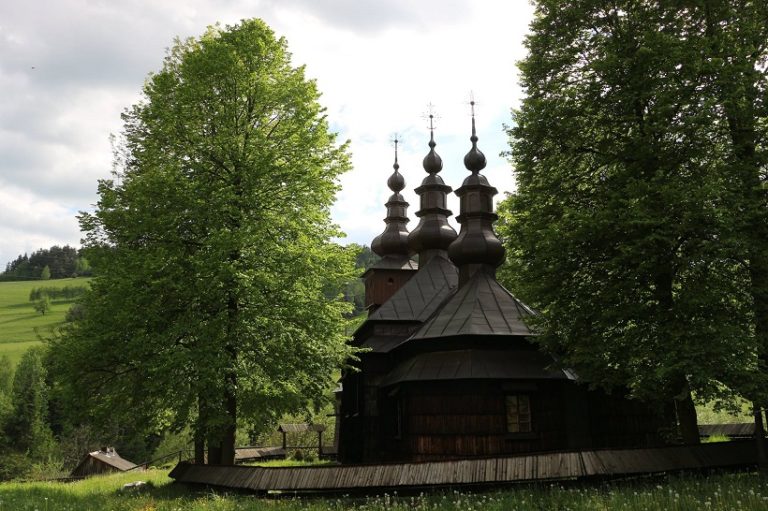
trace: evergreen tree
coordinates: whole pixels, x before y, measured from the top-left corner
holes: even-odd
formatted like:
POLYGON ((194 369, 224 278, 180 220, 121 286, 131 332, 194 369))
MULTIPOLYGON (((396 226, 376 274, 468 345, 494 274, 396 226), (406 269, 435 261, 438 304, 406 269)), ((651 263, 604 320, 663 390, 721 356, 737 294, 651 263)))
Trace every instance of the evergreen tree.
MULTIPOLYGON (((12 409, 12 403, 11 399, 13 379, 13 368, 7 354, 0 356, 0 431, 4 430, 6 422, 10 416, 12 409)), ((0 441, 0 448, 2 443, 5 443, 0 441)))
POLYGON ((43 460, 50 457, 55 447, 48 419, 48 402, 49 388, 46 379, 47 371, 44 365, 44 351, 40 348, 31 348, 23 355, 15 371, 11 395, 12 415, 7 421, 5 431, 13 449, 28 453, 33 460, 43 460))
POLYGON ((315 83, 304 78, 303 69, 291 67, 286 45, 259 19, 224 28, 214 27, 198 39, 177 42, 169 52, 162 69, 147 80, 142 101, 124 114, 124 160, 120 162, 121 180, 100 182, 96 212, 79 217, 86 236, 87 257, 98 273, 83 301, 82 318, 69 324, 63 337, 52 346, 54 363, 72 407, 105 420, 121 416, 159 428, 194 430, 197 460, 202 461, 204 443, 208 446, 208 463, 233 463, 236 424, 261 425, 285 412, 321 401, 333 382, 333 374, 346 357, 343 314, 349 309, 338 291, 329 299, 323 295, 327 289, 340 290, 352 275, 352 254, 329 241, 339 233, 330 222, 329 208, 337 188, 336 177, 348 168, 347 148, 337 146, 320 107, 315 83))

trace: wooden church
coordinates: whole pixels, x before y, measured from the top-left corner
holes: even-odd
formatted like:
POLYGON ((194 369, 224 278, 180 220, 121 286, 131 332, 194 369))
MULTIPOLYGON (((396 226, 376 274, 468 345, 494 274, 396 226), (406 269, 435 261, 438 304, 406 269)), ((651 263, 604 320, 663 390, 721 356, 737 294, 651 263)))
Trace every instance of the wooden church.
POLYGON ((406 229, 408 204, 400 192, 406 187, 395 155, 394 172, 386 182, 393 193, 386 204, 385 231, 372 241, 372 248, 382 259, 363 275, 369 316, 353 336, 353 345, 365 349, 342 378, 339 406, 338 445, 340 461, 347 463, 452 459, 587 448, 652 446, 661 444, 662 416, 639 403, 591 389, 570 370, 558 367, 555 360, 530 341, 534 334, 527 325, 526 318, 536 313, 496 281, 495 271, 504 260, 504 248, 492 229, 496 217, 492 200, 497 191, 481 173, 487 160, 478 147, 473 114, 471 146, 463 161, 470 174, 455 193, 460 199, 459 234, 448 224, 447 194, 453 190, 439 176, 443 163, 435 148, 433 129, 423 167, 427 174, 415 192, 420 196, 419 223, 411 233, 406 229))

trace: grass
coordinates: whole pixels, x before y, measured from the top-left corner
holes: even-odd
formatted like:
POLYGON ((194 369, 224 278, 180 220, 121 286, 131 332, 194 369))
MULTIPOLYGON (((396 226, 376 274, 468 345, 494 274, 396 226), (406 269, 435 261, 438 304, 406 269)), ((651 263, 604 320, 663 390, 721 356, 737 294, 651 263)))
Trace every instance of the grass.
POLYGON ((243 465, 251 466, 272 467, 288 467, 311 466, 318 466, 335 465, 336 462, 329 460, 312 460, 302 461, 291 459, 275 459, 277 460, 259 461, 243 463, 243 465))
POLYGON ((104 510, 127 511, 208 511, 261 510, 282 511, 305 510, 311 511, 352 509, 372 511, 385 510, 420 511, 439 510, 528 511, 561 510, 565 511, 620 510, 634 511, 673 510, 768 510, 768 477, 754 473, 738 473, 709 475, 678 475, 619 482, 563 485, 555 484, 521 485, 502 490, 473 493, 458 491, 445 491, 416 495, 399 495, 395 492, 374 497, 360 498, 341 497, 269 499, 247 494, 234 494, 210 489, 196 490, 172 483, 165 471, 151 470, 143 473, 131 473, 97 477, 74 483, 46 482, 0 484, 0 510, 29 511, 73 511, 104 510), (138 480, 151 482, 153 486, 145 491, 133 493, 120 491, 121 485, 138 480))
POLYGON ((697 405, 697 418, 699 424, 715 424, 738 423, 750 423, 754 422, 754 417, 752 413, 752 408, 750 403, 742 399, 738 399, 734 406, 738 409, 734 412, 725 410, 716 410, 712 403, 701 403, 697 405))
POLYGON ((44 286, 57 287, 86 285, 89 279, 85 278, 76 279, 62 279, 43 281, 0 282, 0 355, 8 355, 11 361, 15 365, 27 349, 41 343, 40 338, 50 334, 52 329, 63 322, 67 311, 72 306, 73 300, 58 300, 52 301, 50 311, 44 315, 35 311, 29 299, 30 291, 34 288, 44 286))

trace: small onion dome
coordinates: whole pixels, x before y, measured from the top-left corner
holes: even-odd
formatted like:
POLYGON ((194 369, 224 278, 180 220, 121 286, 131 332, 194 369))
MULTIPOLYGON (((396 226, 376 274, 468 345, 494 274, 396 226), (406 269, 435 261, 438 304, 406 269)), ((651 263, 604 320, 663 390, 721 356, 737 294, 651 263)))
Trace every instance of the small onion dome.
POLYGON ((396 159, 393 167, 395 171, 387 180, 387 184, 390 189, 395 192, 401 192, 405 187, 405 181, 403 176, 399 172, 399 165, 396 159))
POLYGON ((420 210, 415 213, 420 219, 419 223, 409 236, 408 241, 411 252, 420 254, 420 264, 425 263, 433 251, 445 251, 448 247, 457 237, 457 233, 450 225, 447 219, 452 213, 447 207, 447 194, 452 191, 451 187, 446 185, 442 178, 437 174, 442 170, 443 164, 442 160, 435 150, 434 131, 430 130, 429 152, 423 160, 423 167, 428 174, 415 191, 420 197, 420 210))
POLYGON ((441 157, 436 153, 435 148, 436 144, 433 136, 433 132, 431 132, 429 145, 430 149, 429 153, 424 157, 423 162, 423 169, 430 174, 436 174, 440 172, 443 167, 443 163, 441 157))
POLYGON ((472 145, 471 150, 464 156, 464 166, 474 174, 476 174, 486 167, 487 161, 485 155, 478 149, 477 144, 478 138, 476 134, 475 122, 474 115, 472 118, 472 134, 470 138, 472 145))
POLYGON ((409 256, 407 221, 407 208, 409 204, 399 192, 405 188, 405 180, 399 172, 399 165, 397 159, 397 149, 395 149, 395 162, 393 166, 394 171, 387 181, 388 187, 394 192, 385 205, 387 209, 387 215, 384 220, 386 225, 385 230, 372 241, 371 248, 373 252, 382 257, 393 256, 409 256))
MULTIPOLYGON (((460 213, 457 219, 461 225, 459 236, 449 247, 448 254, 451 260, 460 270, 460 274, 465 273, 468 265, 478 265, 496 269, 504 260, 504 247, 493 231, 493 222, 498 218, 493 209, 493 198, 498 192, 479 171, 486 167, 486 159, 482 152, 478 149, 474 115, 472 119, 472 147, 464 159, 465 167, 473 173, 465 179, 462 185, 455 193, 460 199, 460 213)), ((464 276, 459 279, 465 281, 464 276)))

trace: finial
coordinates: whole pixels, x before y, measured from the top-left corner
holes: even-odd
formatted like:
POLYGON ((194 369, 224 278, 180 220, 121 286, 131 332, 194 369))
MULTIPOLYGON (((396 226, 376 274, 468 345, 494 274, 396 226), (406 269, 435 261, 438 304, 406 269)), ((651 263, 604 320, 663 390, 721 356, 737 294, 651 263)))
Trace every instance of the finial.
POLYGON ((398 156, 398 142, 399 142, 397 133, 395 133, 393 142, 394 142, 395 157, 394 162, 393 168, 394 168, 396 172, 399 170, 398 156))
POLYGON ((430 140, 429 144, 430 148, 434 148, 436 144, 435 145, 434 138, 434 131, 435 127, 434 125, 434 121, 437 117, 433 110, 435 110, 434 105, 430 102, 427 106, 427 111, 424 117, 429 119, 429 124, 428 128, 430 132, 430 140))
POLYGON ((465 167, 474 174, 476 174, 486 166, 486 159, 484 155, 477 147, 478 138, 476 134, 475 113, 475 101, 472 93, 470 93, 471 119, 471 135, 470 140, 472 143, 472 147, 469 152, 465 155, 464 160, 465 167))
POLYGON ((389 178, 387 182, 389 188, 394 192, 399 192, 403 190, 405 186, 405 182, 403 176, 399 173, 398 152, 397 152, 399 140, 397 134, 395 134, 393 139, 395 152, 394 158, 394 162, 393 166, 394 172, 389 178))
POLYGON ((430 151, 423 161, 423 166, 426 171, 431 174, 435 174, 441 171, 443 166, 442 160, 438 154, 435 151, 436 144, 434 140, 434 121, 436 117, 434 110, 434 105, 430 102, 427 106, 427 112, 426 116, 429 120, 430 139, 428 145, 430 147, 430 151))

